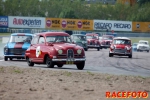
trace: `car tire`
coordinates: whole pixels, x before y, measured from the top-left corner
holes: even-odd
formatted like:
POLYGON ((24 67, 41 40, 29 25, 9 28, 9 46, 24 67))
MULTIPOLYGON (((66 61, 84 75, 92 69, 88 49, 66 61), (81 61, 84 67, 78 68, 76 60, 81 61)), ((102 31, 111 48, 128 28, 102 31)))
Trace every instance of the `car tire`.
POLYGON ((88 51, 88 48, 83 49, 86 51, 88 51))
POLYGON ((113 54, 111 53, 109 53, 109 57, 113 57, 113 54))
POLYGON ((57 67, 61 68, 63 65, 64 64, 57 64, 57 67))
POLYGON ((83 70, 85 63, 85 61, 82 62, 77 64, 76 65, 79 70, 83 70))
POLYGON ((4 61, 8 61, 8 57, 4 57, 4 61))
POLYGON ((149 51, 150 50, 146 51, 149 52, 149 51))
POLYGON ((31 59, 27 57, 26 61, 27 61, 28 66, 29 66, 33 67, 34 65, 34 64, 31 60, 31 59))
POLYGON ((132 55, 129 55, 128 58, 132 58, 132 55))
POLYGON ((14 58, 10 58, 8 59, 12 61, 13 59, 14 58))
POLYGON ((54 68, 54 65, 51 58, 48 56, 46 58, 46 64, 48 68, 54 68))

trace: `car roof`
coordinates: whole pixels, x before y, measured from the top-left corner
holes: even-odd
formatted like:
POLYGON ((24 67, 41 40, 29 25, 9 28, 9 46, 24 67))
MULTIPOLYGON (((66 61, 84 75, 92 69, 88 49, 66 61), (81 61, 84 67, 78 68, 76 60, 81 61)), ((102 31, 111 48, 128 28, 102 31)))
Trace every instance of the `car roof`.
POLYGON ((147 42, 149 41, 143 40, 138 41, 141 42, 147 42))
POLYGON ((33 34, 31 33, 12 33, 11 36, 33 36, 33 34))
POLYGON ((116 37, 113 39, 120 39, 131 40, 130 38, 126 37, 116 37))
POLYGON ((86 36, 83 34, 73 34, 71 35, 82 36, 86 36))
POLYGON ((37 33, 37 35, 46 36, 71 36, 67 33, 63 32, 43 32, 41 33, 37 33))
POLYGON ((91 36, 95 35, 98 36, 98 34, 94 33, 88 33, 85 35, 89 36, 93 35, 91 36))

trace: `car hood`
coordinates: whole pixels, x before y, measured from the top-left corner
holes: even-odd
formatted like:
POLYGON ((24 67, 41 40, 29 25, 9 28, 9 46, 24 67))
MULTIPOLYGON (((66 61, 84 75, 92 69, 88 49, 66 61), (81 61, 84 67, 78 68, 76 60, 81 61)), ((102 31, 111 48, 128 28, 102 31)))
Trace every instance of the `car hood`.
POLYGON ((120 45, 116 44, 113 46, 117 49, 125 49, 127 47, 132 47, 128 45, 126 45, 118 44, 120 45))
POLYGON ((7 45, 7 48, 19 48, 28 49, 30 47, 30 43, 26 42, 21 42, 15 43, 11 42, 13 43, 7 43, 6 47, 7 45))
POLYGON ((96 41, 96 39, 90 39, 86 40, 90 42, 91 41, 96 41))
POLYGON ((81 49, 83 48, 75 44, 65 43, 60 44, 62 45, 58 44, 53 44, 53 47, 57 50, 61 50, 59 49, 64 50, 73 49, 74 50, 81 49))
POLYGON ((108 42, 106 41, 111 42, 113 41, 111 40, 107 40, 103 39, 100 41, 104 42, 102 41, 108 42))
POLYGON ((149 47, 149 45, 143 44, 139 44, 136 46, 142 46, 149 47))

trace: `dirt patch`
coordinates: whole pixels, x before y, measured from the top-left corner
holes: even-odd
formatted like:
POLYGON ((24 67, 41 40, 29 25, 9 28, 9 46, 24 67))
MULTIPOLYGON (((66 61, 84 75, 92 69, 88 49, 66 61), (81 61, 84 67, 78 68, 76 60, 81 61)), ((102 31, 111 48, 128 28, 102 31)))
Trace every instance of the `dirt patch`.
MULTIPOLYGON (((118 92, 119 91, 145 91, 150 93, 150 79, 148 76, 147 78, 138 76, 137 77, 133 76, 125 76, 121 75, 121 76, 105 74, 92 73, 87 71, 88 72, 73 72, 58 70, 47 70, 39 68, 23 68, 10 66, 8 67, 2 67, 1 65, 0 70, 0 100, 115 100, 113 99, 106 99, 105 94, 108 91, 112 92, 114 91, 118 92)), ((132 99, 135 100, 143 100, 141 99, 132 99)), ((126 100, 132 100, 130 98, 126 100)))

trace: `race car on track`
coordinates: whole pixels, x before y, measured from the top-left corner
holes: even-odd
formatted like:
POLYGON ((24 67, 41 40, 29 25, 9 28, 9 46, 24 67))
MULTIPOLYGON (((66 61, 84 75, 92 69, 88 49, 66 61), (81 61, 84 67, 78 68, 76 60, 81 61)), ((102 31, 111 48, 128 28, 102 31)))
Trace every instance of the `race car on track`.
POLYGON ((117 37, 115 38, 114 38, 110 47, 109 53, 109 57, 112 57, 114 55, 125 56, 129 56, 127 57, 132 58, 132 51, 131 40, 129 38, 123 37, 117 37))
POLYGON ((86 34, 87 38, 88 48, 96 48, 98 52, 101 48, 101 45, 99 39, 99 35, 94 33, 88 33, 86 34))
POLYGON ((85 51, 89 50, 88 49, 87 44, 87 40, 85 35, 81 34, 75 34, 71 35, 71 38, 74 43, 84 48, 85 51))
POLYGON ((138 43, 133 43, 132 45, 132 49, 133 51, 137 51, 137 47, 138 43))
POLYGON ((101 41, 100 40, 101 44, 101 47, 104 48, 110 48, 110 46, 114 37, 113 35, 103 35, 101 41))
POLYGON ((13 35, 12 33, 8 42, 4 47, 4 59, 6 62, 9 58, 9 60, 13 60, 13 58, 22 59, 26 58, 25 57, 25 52, 30 46, 30 45, 32 38, 32 34, 30 33, 13 33, 13 35))
POLYGON ((73 44, 69 34, 68 34, 64 32, 43 32, 45 33, 36 34, 38 35, 34 36, 33 40, 32 40, 30 48, 28 48, 25 54, 26 59, 28 64, 28 66, 34 66, 34 64, 45 64, 48 66, 46 67, 53 68, 55 64, 56 65, 59 67, 61 67, 65 64, 75 64, 79 70, 82 70, 84 68, 86 57, 85 59, 85 55, 84 48, 75 44, 73 44))
POLYGON ((149 52, 150 49, 149 42, 145 40, 140 40, 137 46, 137 51, 145 51, 149 52))

